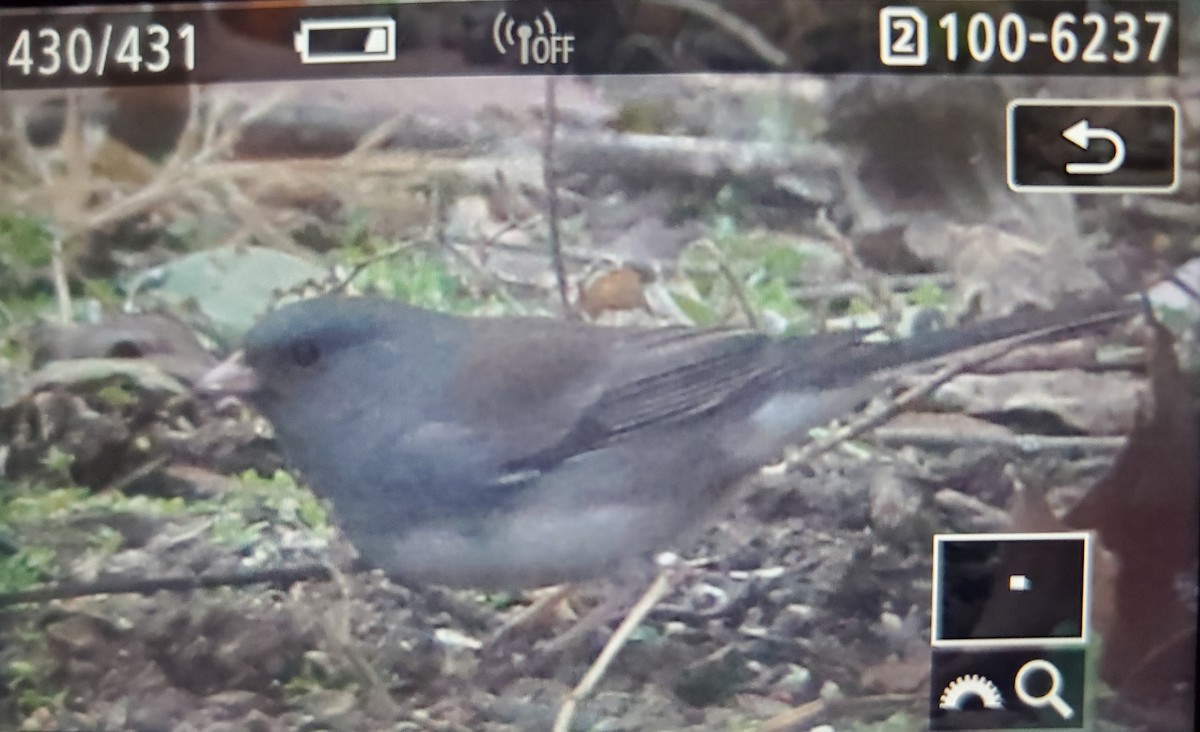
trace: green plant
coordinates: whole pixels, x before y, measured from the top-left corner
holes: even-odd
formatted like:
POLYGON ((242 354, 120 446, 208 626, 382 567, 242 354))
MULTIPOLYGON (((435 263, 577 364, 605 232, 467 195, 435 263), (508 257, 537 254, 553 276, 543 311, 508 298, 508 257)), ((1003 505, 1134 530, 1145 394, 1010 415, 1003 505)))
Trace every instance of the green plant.
POLYGON ((72 483, 71 468, 74 462, 74 455, 64 451, 56 445, 52 445, 42 458, 43 467, 51 474, 60 479, 65 483, 72 483))
POLYGON ((214 519, 211 531, 212 539, 219 543, 239 547, 252 545, 257 542, 267 525, 266 521, 247 522, 242 515, 230 512, 217 515, 214 519))
MULTIPOLYGON (((682 310, 699 325, 710 325, 736 319, 738 309, 749 308, 756 317, 769 312, 777 319, 782 319, 786 333, 798 333, 811 331, 810 313, 793 298, 791 287, 803 274, 810 260, 795 240, 768 232, 744 230, 732 214, 719 212, 714 219, 711 245, 692 246, 682 257, 682 265, 698 298, 680 290, 672 293, 682 310)), ((731 192, 729 200, 736 198, 731 192)))
POLYGON ((329 525, 329 516, 323 504, 313 493, 298 484, 289 472, 278 470, 270 476, 264 477, 253 471, 248 471, 239 476, 241 489, 227 494, 224 506, 244 513, 254 509, 264 510, 281 522, 293 524, 299 523, 313 529, 327 529, 329 525))
POLYGON ((3 500, 0 504, 0 522, 18 524, 41 521, 77 508, 91 500, 93 494, 85 488, 73 486, 49 488, 24 485, 4 484, 3 500))
POLYGON ((943 307, 949 302, 949 294, 939 285, 929 280, 921 283, 908 294, 906 300, 912 305, 922 307, 943 307))
POLYGON ((66 691, 50 691, 49 673, 41 666, 27 660, 19 659, 9 662, 4 672, 6 683, 10 690, 17 692, 17 705, 21 714, 29 714, 38 708, 47 707, 53 709, 61 707, 66 691))
POLYGON ((450 270, 442 257, 417 247, 397 247, 380 243, 362 234, 354 234, 352 243, 341 251, 347 267, 356 267, 356 263, 378 257, 359 272, 354 280, 354 285, 360 289, 422 307, 449 312, 469 312, 479 303, 468 295, 461 280, 450 270), (385 257, 390 246, 397 251, 385 257))
POLYGON ((45 221, 33 217, 11 213, 0 213, 0 284, 27 284, 29 278, 39 270, 48 266, 51 261, 51 237, 45 221))
POLYGON ((30 546, 18 548, 16 552, 8 556, 0 557, 0 591, 7 592, 23 590, 48 579, 53 574, 52 569, 56 555, 54 550, 48 547, 30 546))

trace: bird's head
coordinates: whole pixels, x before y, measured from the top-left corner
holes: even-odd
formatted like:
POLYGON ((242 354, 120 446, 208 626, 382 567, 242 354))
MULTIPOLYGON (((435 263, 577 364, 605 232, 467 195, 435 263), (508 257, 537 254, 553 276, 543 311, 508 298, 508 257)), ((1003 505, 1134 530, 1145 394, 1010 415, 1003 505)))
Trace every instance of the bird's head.
POLYGON ((385 343, 403 327, 406 314, 417 311, 394 302, 372 298, 320 297, 289 304, 268 314, 246 334, 242 351, 210 371, 201 381, 199 388, 205 391, 238 395, 249 401, 273 419, 279 406, 290 402, 310 401, 330 392, 329 380, 343 380, 343 385, 356 383, 364 363, 352 355, 363 346, 385 343))

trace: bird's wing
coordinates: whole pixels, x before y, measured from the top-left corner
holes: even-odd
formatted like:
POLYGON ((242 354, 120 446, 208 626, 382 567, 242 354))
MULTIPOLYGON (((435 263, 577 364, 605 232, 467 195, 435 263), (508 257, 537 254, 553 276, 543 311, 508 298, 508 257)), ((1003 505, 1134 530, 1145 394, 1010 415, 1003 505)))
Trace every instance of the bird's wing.
POLYGON ((698 330, 679 328, 625 331, 606 355, 607 367, 588 401, 572 405, 568 420, 555 426, 556 439, 535 450, 526 451, 507 464, 513 470, 537 469, 623 438, 634 438, 638 432, 675 425, 753 400, 753 394, 769 394, 777 378, 804 370, 804 363, 821 364, 860 343, 861 333, 823 334, 804 338, 805 348, 796 347, 797 339, 789 339, 787 349, 780 348, 782 343, 757 332, 730 329, 698 330))
MULTIPOLYGON (((681 328, 633 329, 603 328, 550 320, 500 319, 468 322, 473 331, 459 365, 447 379, 445 388, 427 392, 413 387, 407 397, 420 405, 417 418, 390 434, 368 438, 378 444, 365 452, 374 454, 387 444, 388 467, 363 481, 403 478, 439 495, 444 505, 468 499, 481 489, 496 502, 509 501, 538 480, 541 473, 574 456, 596 450, 615 441, 675 425, 719 410, 748 384, 769 379, 785 365, 777 342, 760 333, 732 329, 700 330, 681 328)), ((818 362, 857 340, 856 335, 813 336, 811 355, 818 362)), ((408 509, 422 515, 439 509, 435 506, 413 506, 408 509)))
POLYGON ((803 340, 805 348, 787 348, 788 359, 777 341, 757 332, 727 329, 700 331, 681 329, 635 332, 622 341, 618 351, 620 366, 604 392, 587 409, 581 418, 603 429, 604 436, 611 437, 647 426, 683 421, 712 411, 728 404, 731 398, 744 394, 754 385, 766 386, 784 373, 793 373, 804 368, 803 362, 822 363, 853 347, 861 339, 861 332, 826 334, 788 340, 789 345, 803 340))

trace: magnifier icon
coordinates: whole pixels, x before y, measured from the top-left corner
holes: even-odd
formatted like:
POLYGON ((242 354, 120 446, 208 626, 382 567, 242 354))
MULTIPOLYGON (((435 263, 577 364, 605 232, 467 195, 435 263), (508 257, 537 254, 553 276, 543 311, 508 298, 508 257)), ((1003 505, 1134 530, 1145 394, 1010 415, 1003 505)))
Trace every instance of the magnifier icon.
POLYGON ((1063 681, 1061 672, 1055 665, 1045 659, 1034 659, 1024 664, 1017 672, 1014 684, 1017 697, 1026 705, 1038 708, 1050 706, 1064 719, 1070 719, 1074 714, 1073 708, 1063 700, 1059 693, 1063 681), (1042 671, 1049 675, 1051 683, 1049 689, 1043 693, 1036 696, 1030 693, 1026 687, 1029 675, 1038 671, 1042 671))

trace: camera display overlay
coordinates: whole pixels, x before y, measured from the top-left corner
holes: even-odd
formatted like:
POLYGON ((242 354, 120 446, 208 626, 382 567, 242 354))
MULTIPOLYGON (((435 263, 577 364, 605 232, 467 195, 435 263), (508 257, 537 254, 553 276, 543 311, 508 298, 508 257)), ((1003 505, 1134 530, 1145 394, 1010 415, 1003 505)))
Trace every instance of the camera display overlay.
POLYGON ((0 729, 674 730, 1194 730, 1200 474, 1200 7, 1166 0, 467 0, 463 2, 73 3, 0 9, 0 729))

